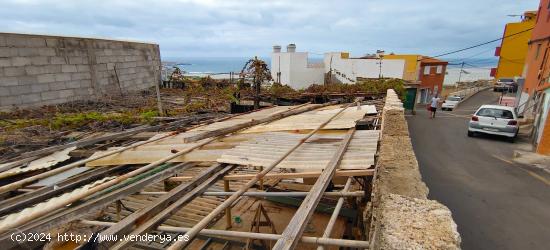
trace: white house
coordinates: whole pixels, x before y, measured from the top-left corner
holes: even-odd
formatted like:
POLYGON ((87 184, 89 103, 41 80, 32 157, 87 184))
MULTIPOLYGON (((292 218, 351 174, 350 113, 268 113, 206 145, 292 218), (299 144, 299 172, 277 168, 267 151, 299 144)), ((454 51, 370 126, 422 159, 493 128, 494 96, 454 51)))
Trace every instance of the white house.
POLYGON ((401 59, 366 58, 349 58, 349 53, 343 52, 336 52, 324 53, 323 63, 313 64, 308 62, 308 52, 296 52, 296 45, 288 44, 286 52, 281 52, 281 46, 274 45, 271 62, 271 73, 275 82, 279 82, 290 86, 296 89, 305 88, 312 84, 323 84, 327 73, 331 72, 332 78, 343 83, 355 83, 358 77, 367 78, 373 78, 386 77, 403 79, 405 71, 405 60, 401 59))
POLYGON ((277 82, 288 85, 295 89, 300 89, 305 88, 312 84, 324 84, 324 64, 310 65, 308 61, 308 52, 295 52, 296 46, 290 43, 287 47, 287 52, 281 52, 281 46, 273 46, 273 52, 271 60, 271 71, 272 77, 276 83, 277 82))

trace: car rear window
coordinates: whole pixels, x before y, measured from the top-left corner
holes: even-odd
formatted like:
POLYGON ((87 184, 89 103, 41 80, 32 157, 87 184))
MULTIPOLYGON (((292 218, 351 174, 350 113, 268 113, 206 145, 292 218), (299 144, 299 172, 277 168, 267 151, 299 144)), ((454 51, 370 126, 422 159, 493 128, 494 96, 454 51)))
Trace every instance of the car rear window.
POLYGON ((492 108, 483 108, 478 111, 476 115, 478 116, 493 117, 505 119, 514 119, 513 114, 511 111, 507 110, 492 108))

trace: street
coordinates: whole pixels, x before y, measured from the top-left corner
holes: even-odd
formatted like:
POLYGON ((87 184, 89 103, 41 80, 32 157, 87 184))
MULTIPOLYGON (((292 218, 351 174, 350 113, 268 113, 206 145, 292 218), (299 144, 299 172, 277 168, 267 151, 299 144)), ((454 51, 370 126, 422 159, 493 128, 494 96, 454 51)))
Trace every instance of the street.
POLYGON ((464 101, 458 109, 451 112, 438 110, 436 119, 431 120, 423 106, 418 106, 416 115, 408 115, 407 119, 414 149, 419 163, 422 176, 430 190, 429 197, 446 205, 452 212, 462 238, 462 249, 548 249, 550 233, 550 176, 541 170, 512 162, 512 152, 519 142, 511 143, 504 139, 492 136, 479 136, 472 138, 467 137, 467 123, 472 113, 482 104, 496 104, 499 95, 491 90, 485 90, 464 101))

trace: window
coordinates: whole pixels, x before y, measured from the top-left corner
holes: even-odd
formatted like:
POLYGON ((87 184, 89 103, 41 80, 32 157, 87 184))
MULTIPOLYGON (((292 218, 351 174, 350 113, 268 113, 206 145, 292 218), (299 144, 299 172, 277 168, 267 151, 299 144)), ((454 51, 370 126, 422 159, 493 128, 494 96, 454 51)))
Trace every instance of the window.
POLYGON ((539 55, 542 44, 538 43, 540 44, 537 44, 537 47, 535 53, 535 60, 538 60, 539 55))
POLYGON ((441 65, 437 66, 436 71, 437 74, 441 74, 443 69, 443 67, 444 66, 441 65))
POLYGON ((484 108, 480 110, 479 110, 476 115, 479 116, 490 117, 506 119, 514 119, 513 113, 511 111, 507 110, 491 108, 484 108))
POLYGON ((425 66, 424 69, 424 75, 429 75, 430 73, 430 68, 432 67, 428 66, 425 66))

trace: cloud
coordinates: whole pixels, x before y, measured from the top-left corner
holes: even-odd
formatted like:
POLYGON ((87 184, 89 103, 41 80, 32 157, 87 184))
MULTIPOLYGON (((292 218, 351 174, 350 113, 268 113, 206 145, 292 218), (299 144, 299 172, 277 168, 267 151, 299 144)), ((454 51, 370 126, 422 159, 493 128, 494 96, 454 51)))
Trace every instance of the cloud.
POLYGON ((411 1, 403 0, 305 1, 277 0, 271 1, 239 0, 159 0, 155 1, 137 0, 85 0, 77 1, 55 0, 4 0, 0 9, 0 32, 45 33, 63 35, 95 36, 150 41, 160 43, 162 56, 172 57, 176 56, 241 57, 269 55, 273 44, 297 43, 299 51, 310 51, 318 53, 329 51, 349 51, 356 55, 371 53, 377 49, 402 53, 421 53, 431 55, 459 48, 498 37, 502 34, 505 23, 518 20, 505 16, 509 14, 520 14, 526 10, 536 10, 539 1, 494 0, 471 0, 455 1, 423 0, 411 1))

